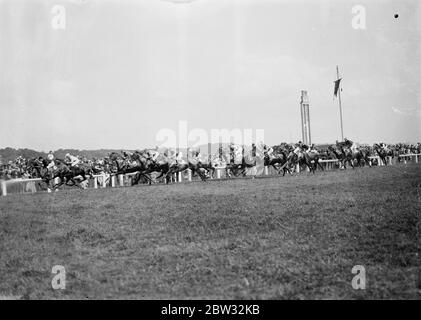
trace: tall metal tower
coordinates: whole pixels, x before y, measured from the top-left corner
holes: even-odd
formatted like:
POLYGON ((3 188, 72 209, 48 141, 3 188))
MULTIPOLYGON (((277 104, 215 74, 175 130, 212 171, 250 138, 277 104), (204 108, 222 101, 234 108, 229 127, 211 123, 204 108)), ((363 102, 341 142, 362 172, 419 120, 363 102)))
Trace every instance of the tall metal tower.
POLYGON ((310 145, 311 143, 310 123, 309 102, 307 91, 302 90, 304 91, 301 91, 301 99, 300 103, 301 113, 302 137, 302 142, 305 144, 310 145))

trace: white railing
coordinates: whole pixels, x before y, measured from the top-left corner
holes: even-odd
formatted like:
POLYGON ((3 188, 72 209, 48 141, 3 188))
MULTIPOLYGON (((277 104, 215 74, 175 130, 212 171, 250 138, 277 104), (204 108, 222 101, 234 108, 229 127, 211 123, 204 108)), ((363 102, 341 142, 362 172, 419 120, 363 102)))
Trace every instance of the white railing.
MULTIPOLYGON (((21 179, 17 178, 19 179, 5 180, 0 180, 1 186, 1 194, 4 196, 8 195, 7 194, 7 185, 14 183, 24 183, 29 182, 29 188, 31 192, 36 192, 36 187, 34 182, 36 181, 40 181, 43 180, 39 178, 31 179, 21 179)), ((28 188, 28 184, 26 188, 27 190, 28 188)))
POLYGON ((421 154, 402 154, 404 155, 399 155, 400 158, 404 158, 404 162, 406 163, 408 158, 411 159, 414 157, 415 159, 415 163, 418 163, 419 161, 418 157, 420 157, 421 155, 421 154))

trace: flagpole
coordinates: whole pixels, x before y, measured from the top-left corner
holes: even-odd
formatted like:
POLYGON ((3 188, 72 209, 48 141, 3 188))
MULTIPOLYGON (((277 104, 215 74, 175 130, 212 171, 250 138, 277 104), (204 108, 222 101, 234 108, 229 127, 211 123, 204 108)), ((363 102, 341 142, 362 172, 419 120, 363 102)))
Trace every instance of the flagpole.
MULTIPOLYGON (((339 105, 340 115, 341 133, 342 141, 344 141, 343 128, 342 112, 341 99, 341 92, 340 81, 339 83, 338 93, 339 105)), ((336 67, 337 74, 337 78, 339 81, 339 70, 337 65, 336 67)))

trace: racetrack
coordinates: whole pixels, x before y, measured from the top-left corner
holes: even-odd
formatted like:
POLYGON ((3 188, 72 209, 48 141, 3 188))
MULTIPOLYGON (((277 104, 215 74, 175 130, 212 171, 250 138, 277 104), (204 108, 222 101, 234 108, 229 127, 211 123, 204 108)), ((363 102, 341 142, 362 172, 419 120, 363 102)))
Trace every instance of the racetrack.
POLYGON ((318 172, 314 175, 303 173, 297 176, 273 177, 257 179, 239 179, 178 184, 82 190, 73 189, 47 194, 9 195, 0 199, 0 295, 17 295, 32 299, 75 299, 96 298, 141 299, 146 298, 165 299, 208 298, 281 299, 404 298, 415 299, 421 296, 420 254, 421 244, 421 165, 410 164, 339 171, 318 172), (354 290, 351 285, 353 265, 365 265, 367 280, 366 290, 354 290), (67 276, 66 290, 53 290, 51 286, 53 265, 64 265, 67 276))

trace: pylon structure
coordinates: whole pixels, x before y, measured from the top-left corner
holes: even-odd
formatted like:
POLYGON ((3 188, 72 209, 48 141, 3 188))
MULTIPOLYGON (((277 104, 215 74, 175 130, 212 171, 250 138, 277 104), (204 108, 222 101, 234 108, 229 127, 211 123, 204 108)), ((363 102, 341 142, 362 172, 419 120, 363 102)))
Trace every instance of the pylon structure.
POLYGON ((307 145, 311 145, 311 136, 310 123, 309 102, 307 91, 302 90, 304 91, 301 91, 301 99, 300 103, 301 113, 302 138, 302 142, 307 145))

